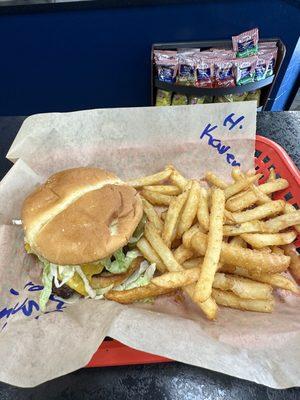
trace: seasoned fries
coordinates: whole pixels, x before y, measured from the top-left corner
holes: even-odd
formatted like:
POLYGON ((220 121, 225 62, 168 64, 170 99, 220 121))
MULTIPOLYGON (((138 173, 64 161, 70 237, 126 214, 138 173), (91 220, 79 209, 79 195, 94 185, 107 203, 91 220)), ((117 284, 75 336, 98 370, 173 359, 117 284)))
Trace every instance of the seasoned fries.
POLYGON ((273 287, 288 290, 294 293, 299 293, 298 289, 294 282, 290 280, 286 277, 280 274, 257 274, 250 272, 245 269, 238 267, 226 265, 223 265, 219 271, 230 273, 248 278, 253 280, 257 282, 261 282, 269 284, 273 287))
POLYGON ((139 187, 153 185, 159 184, 169 178, 173 170, 169 169, 164 169, 166 170, 160 172, 153 175, 148 176, 129 181, 126 183, 129 185, 137 188, 139 187))
POLYGON ((266 246, 278 246, 292 243, 295 239, 296 239, 297 235, 293 230, 289 232, 269 234, 252 233, 242 234, 241 237, 254 248, 260 249, 266 246))
POLYGON ((233 225, 225 225, 223 228, 223 235, 226 236, 236 236, 245 233, 264 232, 266 228, 265 227, 265 223, 262 221, 257 220, 255 221, 245 222, 241 224, 233 225))
POLYGON ((221 179, 217 176, 211 172, 207 172, 205 176, 205 178, 208 182, 214 186, 215 186, 221 189, 225 189, 228 185, 221 179))
POLYGON ((200 197, 200 186, 199 182, 193 180, 192 185, 190 190, 180 218, 178 223, 177 232, 177 238, 181 238, 184 232, 188 230, 192 225, 197 213, 198 206, 200 197))
POLYGON ((196 285, 193 297, 196 302, 202 303, 210 297, 215 274, 217 270, 220 257, 223 234, 223 222, 225 203, 225 193, 220 189, 215 189, 212 193, 212 201, 210 217, 208 238, 207 239, 207 248, 205 254, 203 263, 198 281, 196 285))
POLYGON ((243 190, 247 188, 254 182, 258 180, 261 175, 254 175, 256 176, 248 177, 246 178, 238 181, 229 186, 226 187, 224 191, 225 197, 227 199, 239 193, 243 190))
POLYGON ((174 256, 177 261, 181 264, 193 257, 193 251, 187 248, 182 245, 180 245, 173 253, 174 256))
POLYGON ((208 192, 206 188, 202 187, 200 187, 199 192, 199 203, 197 213, 197 218, 199 222, 200 225, 204 228, 205 232, 207 232, 209 228, 209 211, 208 196, 208 192))
MULTIPOLYGON (((243 248, 239 248, 236 246, 222 242, 220 261, 223 263, 235 265, 257 273, 273 273, 285 271, 288 267, 290 262, 290 257, 282 255, 262 253, 254 250, 243 248)), ((198 232, 191 238, 191 247, 200 255, 204 255, 207 248, 207 235, 200 232, 198 232)))
POLYGON ((144 186, 144 189, 147 190, 158 192, 162 194, 171 195, 177 195, 181 193, 181 189, 177 186, 173 185, 156 185, 152 186, 144 186))
POLYGON ((155 192, 147 190, 142 190, 141 195, 153 205, 169 205, 174 197, 169 195, 162 194, 158 192, 155 192))
MULTIPOLYGON (((237 276, 221 273, 216 273, 213 282, 213 288, 224 290, 230 290, 238 296, 242 298, 251 299, 272 299, 272 287, 269 285, 264 283, 254 282, 253 280, 237 276)), ((166 273, 152 279, 152 283, 161 287, 173 289, 188 285, 197 281, 199 277, 201 269, 199 266, 195 268, 189 269, 182 271, 166 273)))
POLYGON ((176 236, 177 228, 180 214, 190 192, 186 191, 177 197, 172 200, 168 209, 166 215, 162 232, 162 238, 168 247, 171 247, 171 245, 176 236))
POLYGON ((274 301, 273 299, 269 300, 254 300, 244 299, 239 297, 233 293, 228 291, 224 291, 216 289, 213 289, 212 293, 213 297, 217 303, 217 304, 222 305, 226 307, 236 308, 237 309, 250 311, 263 312, 268 313, 273 311, 274 301))
MULTIPOLYGON (((124 291, 110 290, 104 297, 125 304, 165 294, 172 294, 179 290, 187 294, 202 311, 209 320, 217 319, 218 305, 243 310, 261 312, 272 312, 274 304, 273 289, 277 288, 287 290, 292 293, 299 294, 298 286, 288 275, 288 270, 300 284, 300 259, 293 243, 300 231, 300 211, 283 200, 272 200, 272 193, 288 188, 288 181, 282 178, 277 179, 275 171, 271 169, 268 181, 260 185, 256 184, 262 175, 253 170, 244 173, 237 167, 232 169, 232 183, 228 183, 212 172, 207 172, 205 179, 209 186, 203 186, 196 180, 187 179, 174 166, 170 165, 162 171, 153 175, 132 180, 127 183, 137 188, 142 196, 144 211, 148 221, 145 226, 144 235, 137 243, 137 247, 143 258, 152 264, 156 263, 156 272, 148 285, 124 291)), ((108 276, 101 281, 97 277, 93 278, 100 287, 107 287, 110 283, 119 284, 130 272, 112 277, 108 276)), ((136 260, 129 271, 136 269, 136 260)))
POLYGON ((144 212, 146 215, 148 220, 160 231, 162 231, 163 227, 163 223, 157 212, 153 206, 145 199, 142 199, 144 212))
POLYGON ((137 242, 137 247, 138 249, 142 254, 146 260, 150 262, 150 264, 154 263, 156 264, 156 268, 161 272, 165 272, 166 268, 162 261, 158 255, 147 240, 143 237, 137 242))
POLYGON ((284 246, 284 248, 285 254, 291 258, 291 262, 289 268, 290 271, 292 275, 298 284, 300 284, 300 258, 294 245, 292 244, 291 244, 284 246))
POLYGON ((181 175, 173 166, 168 166, 169 170, 171 170, 170 180, 172 183, 178 187, 183 191, 186 187, 188 183, 188 180, 181 175))
MULTIPOLYGON (((226 203, 226 207, 229 211, 233 212, 235 211, 239 211, 251 206, 256 203, 257 197, 255 193, 251 190, 247 190, 244 194, 236 198, 232 198, 228 199, 226 203)), ((260 190, 265 194, 270 194, 280 190, 282 190, 288 187, 288 181, 280 178, 270 182, 265 183, 259 186, 260 190)))
POLYGON ((106 299, 115 301, 124 304, 129 304, 139 300, 141 300, 166 294, 169 294, 173 292, 173 289, 168 289, 160 287, 150 283, 149 285, 135 288, 127 290, 118 291, 116 290, 112 290, 105 294, 106 299))
MULTIPOLYGON (((300 224, 300 210, 287 214, 284 214, 276 217, 265 222, 265 228, 267 232, 272 233, 276 233, 292 226, 296 225, 295 228, 297 228, 296 224, 300 224)), ((284 211, 285 213, 285 209, 284 207, 284 211)))
POLYGON ((256 207, 252 209, 240 212, 236 212, 232 213, 232 216, 235 222, 239 224, 250 221, 262 219, 271 216, 275 215, 282 211, 284 208, 285 204, 283 200, 278 200, 276 201, 271 201, 262 205, 256 207))

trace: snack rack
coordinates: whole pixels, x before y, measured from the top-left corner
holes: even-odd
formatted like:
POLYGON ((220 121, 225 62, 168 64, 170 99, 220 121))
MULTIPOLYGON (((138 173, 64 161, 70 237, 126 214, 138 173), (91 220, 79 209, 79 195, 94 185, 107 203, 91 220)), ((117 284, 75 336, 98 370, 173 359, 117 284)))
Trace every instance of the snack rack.
MULTIPOLYGON (((256 135, 256 146, 255 158, 256 170, 263 175, 259 182, 264 183, 268 177, 270 168, 274 168, 277 176, 287 179, 289 183, 289 187, 281 191, 277 192, 274 198, 279 199, 283 199, 298 208, 300 207, 300 172, 291 159, 282 147, 273 141, 264 137, 256 135)), ((86 367, 93 367, 116 366, 168 362, 173 361, 167 358, 143 352, 127 346, 115 340, 106 339, 100 346, 86 367)), ((296 247, 300 247, 300 234, 295 242, 296 247)))
POLYGON ((154 50, 175 50, 178 48, 196 48, 207 49, 212 47, 219 48, 230 49, 232 44, 231 40, 221 41, 203 41, 185 42, 161 43, 153 44, 151 51, 151 105, 155 105, 156 91, 160 89, 190 96, 200 97, 208 95, 211 96, 222 96, 230 94, 239 94, 256 90, 261 89, 260 107, 261 105, 263 111, 266 106, 279 72, 286 53, 286 48, 282 41, 278 38, 271 38, 267 39, 260 39, 261 42, 276 42, 278 50, 276 62, 273 75, 260 81, 238 86, 225 88, 200 88, 192 86, 187 86, 163 82, 158 80, 155 75, 154 60, 154 50))

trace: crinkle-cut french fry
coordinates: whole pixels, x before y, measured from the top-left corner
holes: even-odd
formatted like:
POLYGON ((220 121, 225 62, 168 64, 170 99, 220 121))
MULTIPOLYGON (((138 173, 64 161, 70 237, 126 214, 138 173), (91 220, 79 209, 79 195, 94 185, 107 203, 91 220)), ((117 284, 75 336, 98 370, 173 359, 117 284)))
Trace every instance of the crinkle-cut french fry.
POLYGON ((249 187, 252 183, 258 180, 261 176, 262 175, 254 175, 256 176, 249 177, 242 180, 236 182, 228 186, 224 189, 225 196, 226 200, 235 195, 249 187))
POLYGON ((181 175, 179 171, 175 169, 175 167, 171 165, 170 165, 166 168, 171 170, 170 180, 172 184, 177 186, 178 187, 183 191, 186 187, 188 183, 188 179, 187 179, 181 175))
POLYGON ((137 243, 137 247, 147 261, 149 261, 151 264, 154 263, 156 264, 156 268, 161 272, 165 272, 166 268, 161 259, 155 251, 147 240, 143 236, 137 243))
MULTIPOLYGON (((221 252, 220 263, 236 265, 256 273, 275 273, 284 271, 288 268, 290 261, 290 257, 274 254, 266 254, 253 250, 245 248, 241 248, 235 245, 228 244, 223 242, 221 252)), ((207 244, 207 235, 197 231, 192 237, 191 242, 191 246, 198 255, 205 255, 207 244)))
POLYGON ((182 239, 183 244, 186 248, 190 248, 190 243, 193 235, 197 232, 199 232, 199 231, 204 233, 203 227, 201 231, 201 226, 200 228, 199 224, 195 224, 188 230, 183 234, 182 239))
POLYGON ((225 198, 224 191, 217 188, 212 193, 211 199, 212 203, 210 215, 209 230, 207 240, 207 248, 205 254, 203 263, 198 281, 194 293, 194 300, 201 303, 210 297, 215 274, 218 269, 218 265, 220 257, 223 235, 223 223, 225 204, 225 198))
POLYGON ((198 181, 193 181, 185 204, 182 210, 179 220, 177 228, 177 237, 182 237, 183 233, 187 231, 191 227, 196 216, 199 203, 199 199, 200 185, 198 181))
POLYGON ((263 221, 255 220, 253 221, 245 222, 241 224, 233 225, 224 225, 223 228, 223 235, 226 236, 235 236, 240 235, 244 233, 250 233, 265 232, 264 223, 263 221))
POLYGON ((153 205, 169 205, 174 197, 175 196, 165 195, 160 193, 147 190, 142 190, 141 193, 142 197, 143 197, 147 200, 153 205))
POLYGON ((155 227, 160 231, 162 231, 163 227, 163 223, 157 212, 150 202, 143 198, 142 201, 143 205, 143 209, 149 221, 152 222, 155 227))
POLYGON ((205 232, 207 232, 209 228, 209 211, 208 196, 208 192, 206 188, 202 187, 200 187, 199 199, 199 203, 197 213, 197 218, 199 222, 200 225, 204 228, 205 232))
POLYGON ((291 274, 298 284, 300 284, 300 257, 294 244, 288 244, 283 247, 285 252, 285 255, 289 256, 291 258, 291 262, 289 266, 289 270, 291 274))
POLYGON ((243 310, 261 312, 269 313, 273 311, 274 303, 274 299, 268 300, 257 300, 243 299, 237 296, 233 293, 228 291, 224 291, 217 289, 213 289, 212 294, 213 298, 214 298, 218 305, 243 310))
MULTIPOLYGON (((257 197, 255 193, 251 190, 247 190, 242 195, 235 198, 231 198, 226 201, 226 207, 229 211, 233 212, 242 210, 251 206, 256 203, 257 197)), ((283 189, 287 188, 289 185, 287 180, 281 178, 274 181, 265 183, 259 186, 260 191, 261 191, 265 194, 270 194, 283 189)))
MULTIPOLYGON (((180 271, 185 269, 176 261, 171 251, 166 245, 163 241, 158 232, 152 224, 146 224, 144 233, 146 238, 160 257, 170 272, 180 271)), ((202 310, 209 319, 215 319, 217 314, 217 306, 215 302, 211 297, 206 302, 200 303, 202 304, 197 303, 202 310)), ((184 287, 184 291, 192 298, 193 293, 195 284, 184 287)))
POLYGON ((184 262, 193 257, 193 251, 189 249, 188 249, 181 244, 174 252, 173 250, 173 254, 175 258, 178 262, 180 264, 184 263, 184 262))
MULTIPOLYGON (((242 298, 251 299, 272 299, 272 287, 268 284, 253 281, 253 280, 229 274, 216 272, 213 283, 213 288, 224 290, 230 290, 238 296, 242 298)), ((179 288, 196 282, 199 277, 201 267, 196 267, 196 268, 175 272, 168 272, 152 279, 152 283, 165 288, 179 288)))
POLYGON ((143 177, 125 182, 129 185, 137 188, 140 187, 145 186, 158 184, 164 181, 169 178, 172 172, 172 170, 170 169, 166 169, 162 171, 152 175, 143 177))
POLYGON ((205 176, 205 180, 212 185, 216 187, 222 189, 224 189, 229 185, 220 178, 216 175, 210 171, 208 171, 205 176))
POLYGON ((118 291, 116 290, 112 290, 105 294, 106 299, 115 301, 119 303, 126 304, 130 304, 136 301, 145 299, 151 297, 156 297, 162 295, 169 294, 175 291, 172 289, 168 289, 160 287, 150 283, 149 285, 135 288, 127 290, 118 291))
POLYGON ((263 274, 257 274, 247 271, 246 269, 225 264, 221 266, 220 272, 230 273, 254 280, 254 281, 266 283, 276 288, 281 288, 290 291, 294 293, 299 293, 299 290, 293 281, 292 281, 285 276, 278 273, 276 274, 271 274, 267 273, 263 274))
POLYGON ((297 235, 295 231, 288 231, 290 232, 276 233, 267 234, 261 233, 246 233, 241 235, 242 238, 254 248, 259 249, 268 246, 278 246, 292 243, 296 239, 297 235))
POLYGON ((143 186, 143 189, 153 191, 158 192, 162 194, 177 196, 178 195, 181 193, 181 189, 177 186, 173 185, 152 185, 148 186, 143 186))
POLYGON ((181 194, 172 200, 168 209, 166 215, 162 232, 162 238, 168 247, 170 248, 172 243, 176 236, 177 228, 181 212, 183 207, 187 200, 189 193, 190 192, 186 191, 181 194))
POLYGON ((283 200, 278 200, 276 201, 271 201, 262 205, 260 205, 252 209, 244 211, 238 212, 233 212, 232 215, 233 218, 237 224, 241 224, 242 223, 261 219, 278 214, 279 213, 284 209, 285 203, 283 200))

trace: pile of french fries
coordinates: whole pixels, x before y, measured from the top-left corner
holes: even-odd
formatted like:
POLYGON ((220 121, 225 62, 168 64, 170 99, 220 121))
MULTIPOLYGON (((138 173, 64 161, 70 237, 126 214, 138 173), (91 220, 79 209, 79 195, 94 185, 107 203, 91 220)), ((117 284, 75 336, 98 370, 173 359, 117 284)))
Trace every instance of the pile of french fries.
POLYGON ((280 288, 298 294, 298 287, 294 280, 285 272, 289 270, 299 284, 300 276, 299 256, 293 244, 300 230, 300 212, 283 200, 272 200, 272 194, 289 186, 287 180, 276 177, 274 170, 270 170, 270 175, 266 183, 258 186, 258 180, 262 177, 253 170, 244 174, 238 167, 232 170, 232 183, 227 183, 211 172, 207 173, 202 181, 185 179, 173 166, 167 166, 164 170, 151 176, 143 177, 127 183, 140 191, 147 220, 143 237, 138 241, 137 246, 143 257, 151 263, 156 263, 156 274, 149 285, 121 292, 111 291, 106 297, 124 303, 129 303, 149 297, 153 297, 181 290, 196 303, 208 319, 216 319, 219 305, 244 310, 260 312, 272 312, 274 304, 274 289, 280 288))

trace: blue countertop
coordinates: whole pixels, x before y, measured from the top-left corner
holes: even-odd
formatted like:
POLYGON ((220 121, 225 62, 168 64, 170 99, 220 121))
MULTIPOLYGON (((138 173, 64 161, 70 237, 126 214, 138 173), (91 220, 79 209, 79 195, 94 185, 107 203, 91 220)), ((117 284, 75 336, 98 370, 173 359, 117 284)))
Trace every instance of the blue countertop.
MULTIPOLYGON (((86 369, 80 370, 30 389, 20 389, 0 382, 0 400, 40 400, 61 400, 94 400, 98 399, 127 400, 143 399, 152 400, 205 400, 252 400, 256 399, 289 400, 295 400, 300 398, 300 388, 295 388, 284 390, 276 390, 208 370, 179 363, 172 363, 86 369)), ((300 166, 300 112, 260 112, 257 117, 257 132, 261 135, 274 140, 288 152, 298 167, 300 166)), ((3 159, 25 117, 0 117, 0 178, 7 172, 10 166, 10 162, 3 159)))

